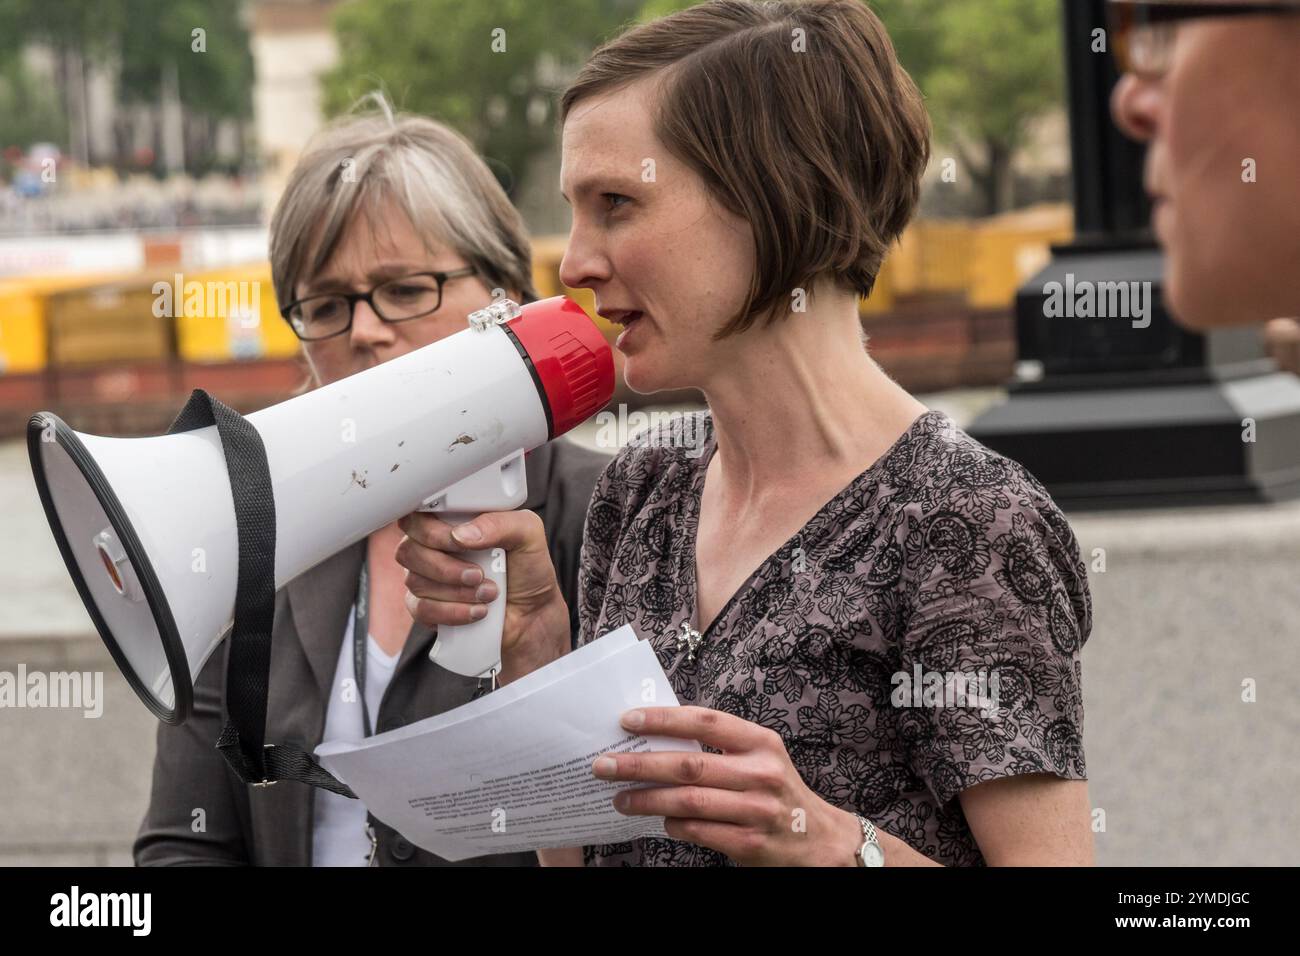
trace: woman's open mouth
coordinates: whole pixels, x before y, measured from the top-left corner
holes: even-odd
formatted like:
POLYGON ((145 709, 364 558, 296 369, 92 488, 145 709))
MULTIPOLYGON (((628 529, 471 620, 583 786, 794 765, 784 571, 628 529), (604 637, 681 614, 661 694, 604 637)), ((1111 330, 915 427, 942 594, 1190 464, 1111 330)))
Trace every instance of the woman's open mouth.
POLYGON ((616 340, 615 347, 624 350, 629 340, 629 336, 635 326, 639 324, 645 313, 639 310, 610 310, 599 313, 608 320, 624 327, 616 340))

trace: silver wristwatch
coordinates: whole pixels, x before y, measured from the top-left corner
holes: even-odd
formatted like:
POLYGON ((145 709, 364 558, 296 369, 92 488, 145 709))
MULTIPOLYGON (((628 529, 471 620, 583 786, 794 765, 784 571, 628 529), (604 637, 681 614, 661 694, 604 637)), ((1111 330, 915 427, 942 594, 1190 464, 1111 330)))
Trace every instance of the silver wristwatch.
POLYGON ((863 816, 855 813, 862 827, 864 840, 856 855, 856 865, 860 867, 884 867, 884 855, 883 850, 878 840, 876 830, 873 824, 863 816))

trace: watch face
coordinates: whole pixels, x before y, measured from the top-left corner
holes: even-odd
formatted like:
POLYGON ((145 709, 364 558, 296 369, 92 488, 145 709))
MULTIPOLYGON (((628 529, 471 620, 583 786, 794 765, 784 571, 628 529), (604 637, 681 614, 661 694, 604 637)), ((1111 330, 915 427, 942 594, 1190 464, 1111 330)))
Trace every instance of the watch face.
POLYGON ((865 843, 860 851, 860 854, 863 865, 867 867, 884 867, 884 857, 882 849, 877 844, 871 843, 865 843))

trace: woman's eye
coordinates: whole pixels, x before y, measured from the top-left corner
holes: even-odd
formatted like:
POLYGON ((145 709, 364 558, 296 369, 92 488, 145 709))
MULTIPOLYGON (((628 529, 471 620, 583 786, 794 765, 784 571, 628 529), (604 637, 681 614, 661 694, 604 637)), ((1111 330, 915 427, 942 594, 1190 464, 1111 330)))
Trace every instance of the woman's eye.
POLYGON ((343 307, 339 300, 331 299, 324 299, 317 302, 308 304, 305 310, 308 319, 315 321, 327 321, 333 319, 341 312, 343 307))

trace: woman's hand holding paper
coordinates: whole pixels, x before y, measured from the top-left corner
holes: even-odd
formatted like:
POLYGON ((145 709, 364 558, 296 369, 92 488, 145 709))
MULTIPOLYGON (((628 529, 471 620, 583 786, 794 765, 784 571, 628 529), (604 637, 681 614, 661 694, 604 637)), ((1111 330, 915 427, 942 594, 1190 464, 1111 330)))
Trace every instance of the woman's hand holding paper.
POLYGON ((607 753, 593 762, 593 774, 601 778, 659 785, 622 791, 615 799, 615 808, 627 815, 664 816, 667 836, 717 850, 742 865, 855 865, 854 852, 863 840, 857 818, 822 799, 804 783, 789 756, 782 738, 770 729, 725 712, 693 706, 639 708, 623 714, 622 727, 642 734, 696 740, 723 753, 675 752, 607 753))

